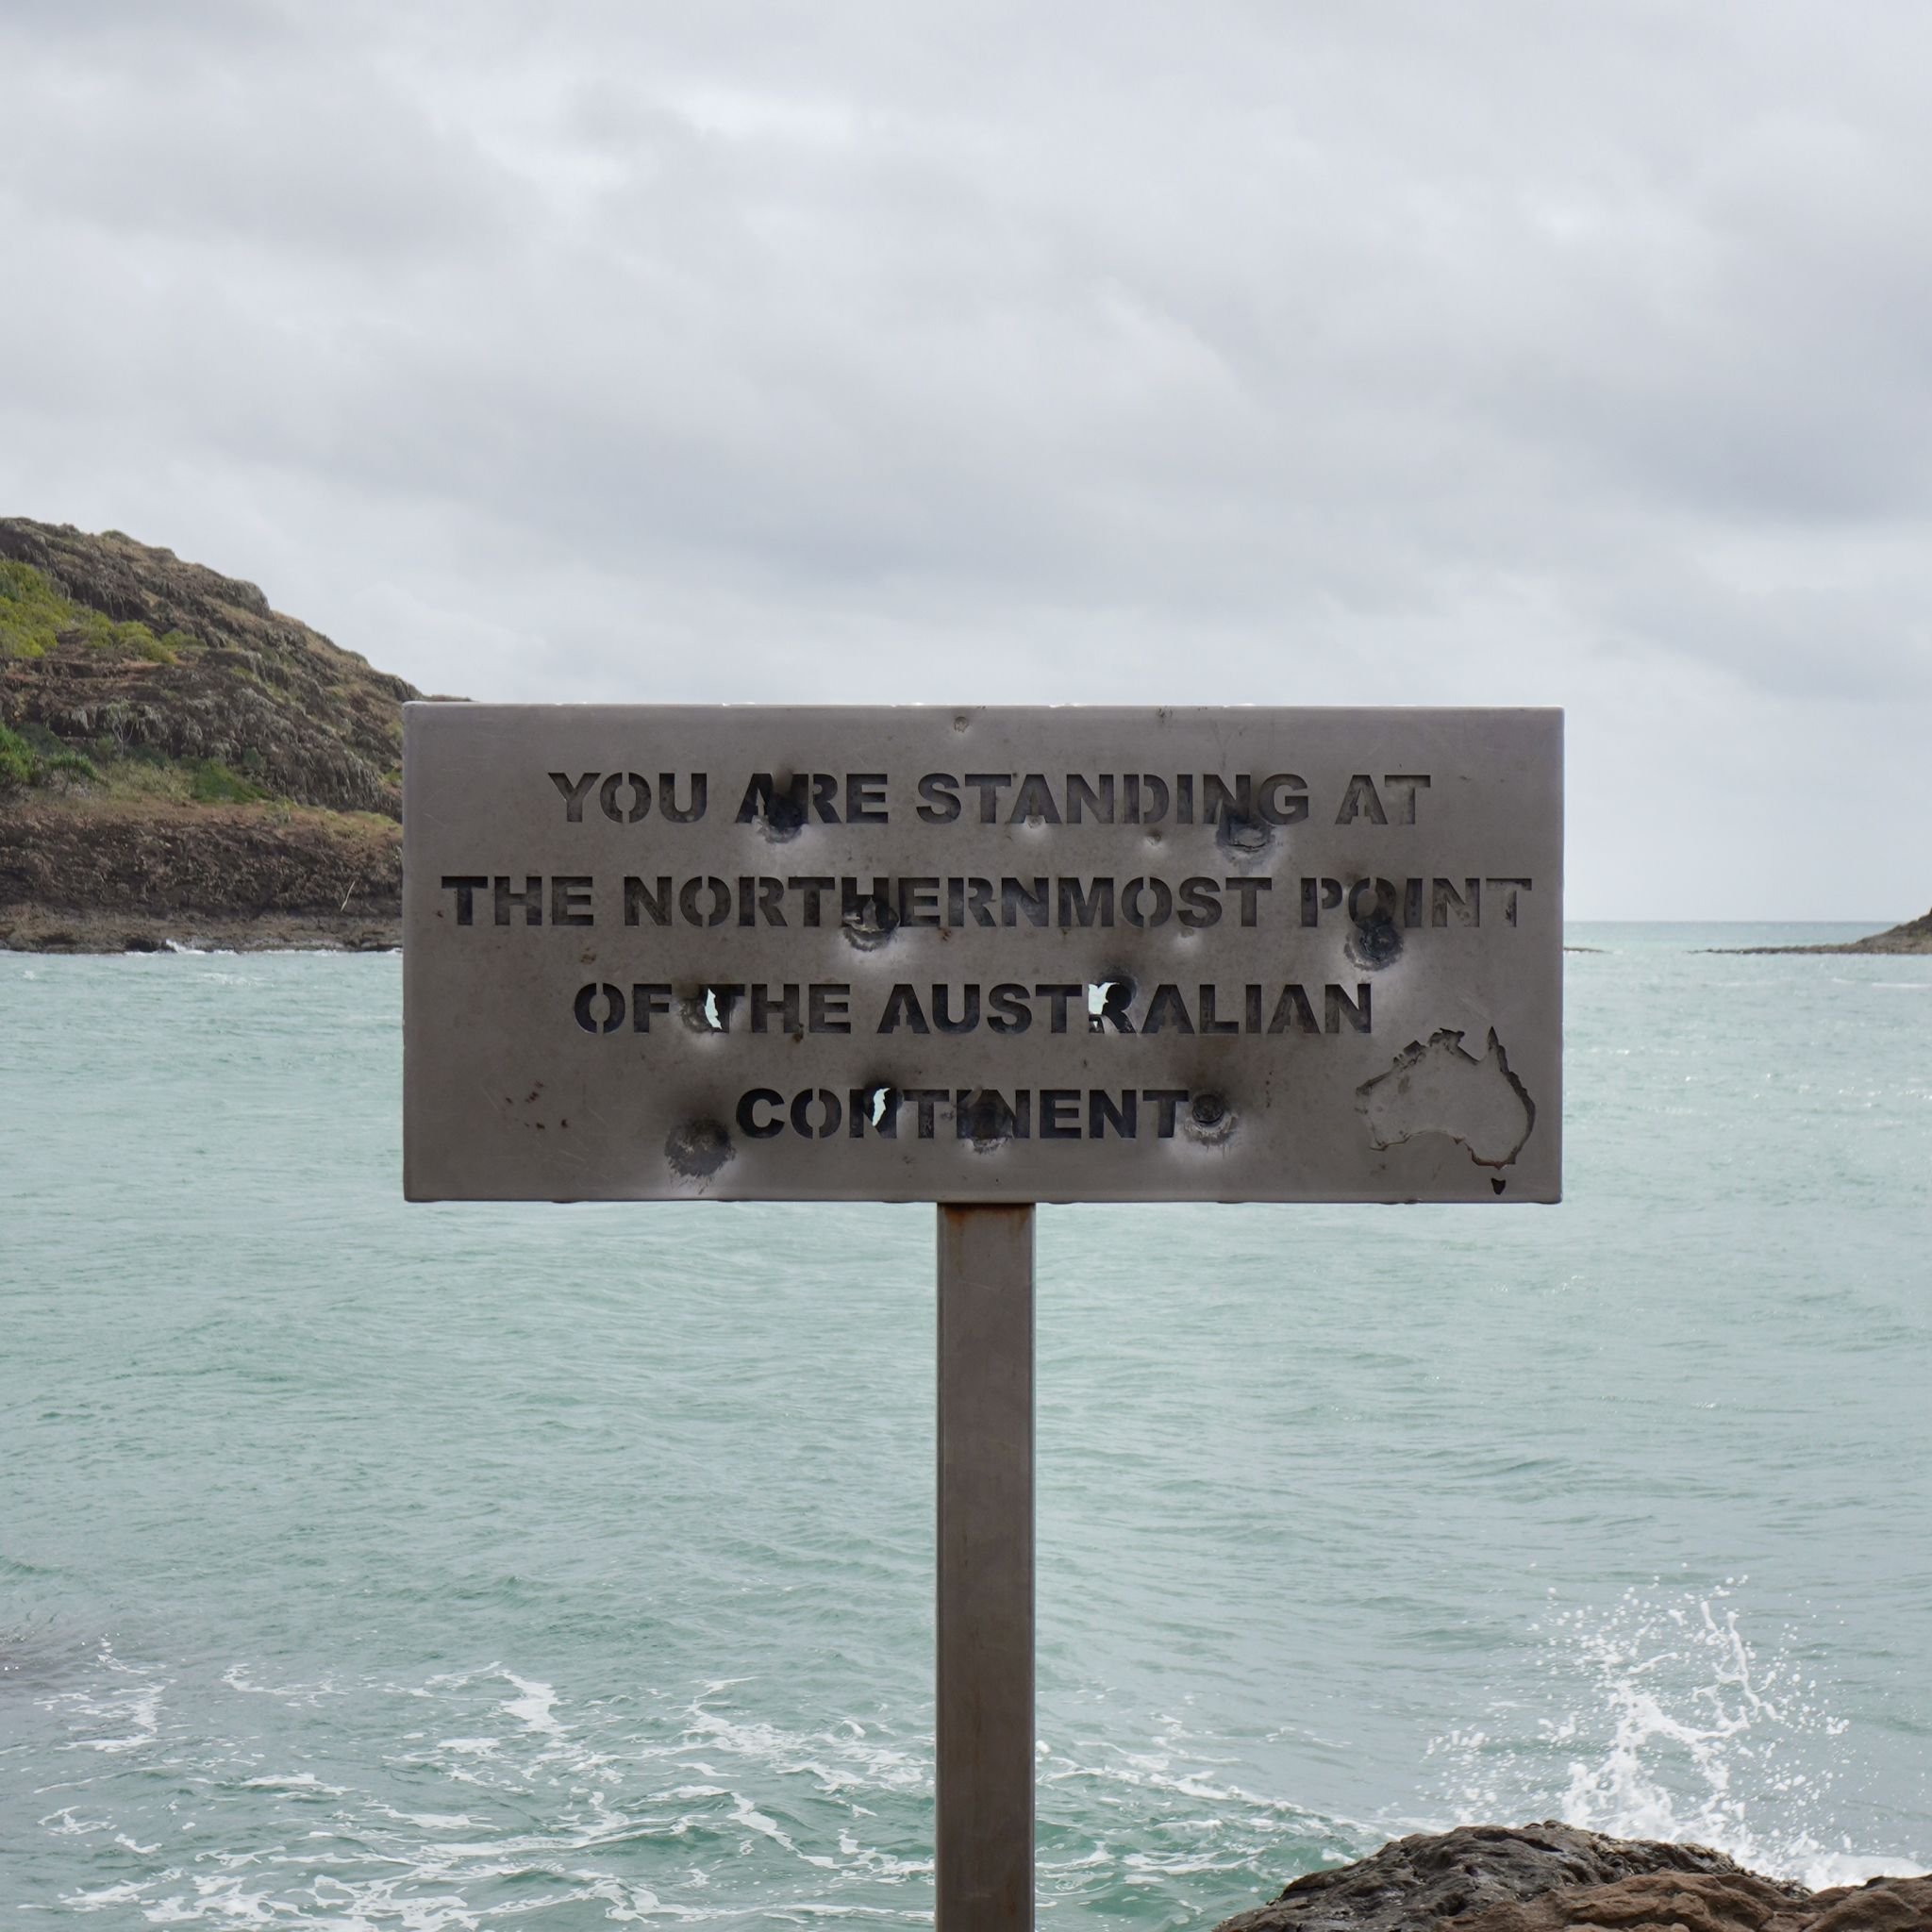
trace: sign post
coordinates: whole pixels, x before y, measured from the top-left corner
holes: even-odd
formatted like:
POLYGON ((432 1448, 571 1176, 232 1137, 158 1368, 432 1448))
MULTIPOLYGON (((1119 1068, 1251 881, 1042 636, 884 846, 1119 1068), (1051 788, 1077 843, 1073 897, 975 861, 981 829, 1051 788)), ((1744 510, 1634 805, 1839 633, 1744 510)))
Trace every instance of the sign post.
POLYGON ((938 1322, 938 1525, 936 1846, 937 1924, 941 1927, 1022 1932, 1032 1925, 1034 1884, 1034 1208, 941 1205, 939 1211, 938 1322))
POLYGON ((405 708, 405 1190, 410 1200, 914 1200, 939 1203, 937 1880, 940 1932, 1022 1932, 1033 1913, 1033 1204, 1040 1201, 1552 1202, 1560 1196, 1562 714, 1529 710, 494 707, 427 701, 405 708))

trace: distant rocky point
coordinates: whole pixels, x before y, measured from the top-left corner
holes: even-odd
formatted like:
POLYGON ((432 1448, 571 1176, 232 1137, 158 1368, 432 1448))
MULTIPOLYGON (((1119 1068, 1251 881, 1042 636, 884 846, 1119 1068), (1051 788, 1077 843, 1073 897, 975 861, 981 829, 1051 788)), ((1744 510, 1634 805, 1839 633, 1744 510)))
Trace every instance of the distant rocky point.
POLYGON ((1742 955, 1910 955, 1932 954, 1932 909, 1925 914, 1879 933, 1846 942, 1805 945, 1736 948, 1718 948, 1710 950, 1742 955))
POLYGON ((1474 1826, 1393 1841, 1368 1858, 1295 1879, 1271 1904, 1224 1921, 1214 1932, 1904 1932, 1932 1929, 1932 1876, 1893 1877, 1818 1891, 1747 1872, 1720 1853, 1696 1845, 1624 1840, 1550 1823, 1518 1828, 1474 1826))
POLYGON ((271 606, 259 589, 111 531, 97 535, 18 518, 0 519, 0 946, 46 951, 154 950, 171 943, 236 947, 389 947, 399 942, 401 705, 420 692, 271 606))

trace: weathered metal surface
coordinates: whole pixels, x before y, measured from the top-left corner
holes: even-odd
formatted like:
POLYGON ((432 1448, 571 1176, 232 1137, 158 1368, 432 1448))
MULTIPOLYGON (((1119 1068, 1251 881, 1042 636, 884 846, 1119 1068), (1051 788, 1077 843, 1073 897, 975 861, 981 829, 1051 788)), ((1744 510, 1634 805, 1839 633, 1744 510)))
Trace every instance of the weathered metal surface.
POLYGON ((1556 1200, 1560 1187, 1561 713, 1525 710, 493 707, 419 703, 407 708, 405 774, 406 1188, 412 1198, 1556 1200))
POLYGON ((938 1552, 936 1750, 936 1882, 938 1932, 1025 1932, 1033 1924, 1034 1797, 1034 1211, 1030 1207, 941 1207, 938 1285, 938 1552))

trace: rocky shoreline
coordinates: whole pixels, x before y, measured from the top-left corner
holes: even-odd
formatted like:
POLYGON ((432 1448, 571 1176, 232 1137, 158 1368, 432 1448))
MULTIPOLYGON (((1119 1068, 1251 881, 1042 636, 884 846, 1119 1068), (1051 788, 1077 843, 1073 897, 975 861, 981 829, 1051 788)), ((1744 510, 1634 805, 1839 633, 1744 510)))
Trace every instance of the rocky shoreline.
POLYGON ((1294 1880, 1270 1904, 1222 1922, 1213 1932, 1932 1932, 1932 1875, 1888 1877, 1818 1891, 1748 1872, 1722 1854, 1697 1845, 1619 1840, 1552 1822, 1516 1828, 1474 1826, 1394 1840, 1366 1859, 1294 1880))
POLYGON ((401 942, 400 920, 326 915, 156 915, 134 911, 64 911, 58 908, 0 905, 0 950, 46 955, 152 954, 177 951, 252 953, 272 952, 376 952, 399 950, 401 942))

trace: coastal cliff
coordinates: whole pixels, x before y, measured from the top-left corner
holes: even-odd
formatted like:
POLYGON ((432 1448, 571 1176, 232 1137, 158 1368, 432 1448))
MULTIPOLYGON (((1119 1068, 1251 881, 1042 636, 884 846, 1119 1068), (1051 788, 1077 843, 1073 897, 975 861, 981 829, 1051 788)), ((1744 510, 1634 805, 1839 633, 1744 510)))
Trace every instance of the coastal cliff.
POLYGON ((1553 1823, 1517 1828, 1473 1826, 1394 1840, 1368 1858, 1294 1880, 1271 1904, 1224 1921, 1213 1932, 1909 1932, 1932 1929, 1932 1876, 1890 1877, 1817 1891, 1747 1872, 1720 1853, 1696 1845, 1620 1840, 1553 1823))
POLYGON ((97 535, 17 518, 0 520, 0 945, 34 950, 141 951, 173 942, 237 947, 394 945, 399 938, 401 705, 420 692, 271 606, 259 589, 113 532, 97 535))

